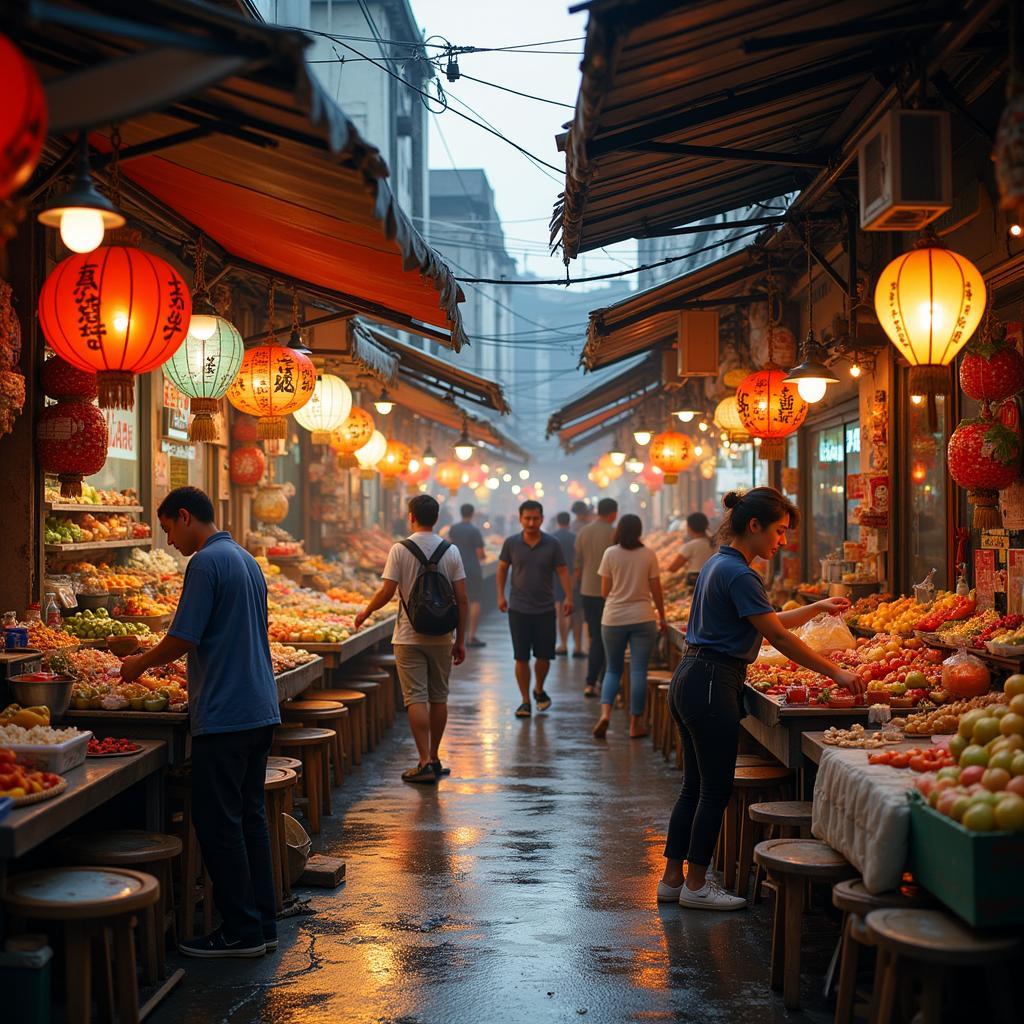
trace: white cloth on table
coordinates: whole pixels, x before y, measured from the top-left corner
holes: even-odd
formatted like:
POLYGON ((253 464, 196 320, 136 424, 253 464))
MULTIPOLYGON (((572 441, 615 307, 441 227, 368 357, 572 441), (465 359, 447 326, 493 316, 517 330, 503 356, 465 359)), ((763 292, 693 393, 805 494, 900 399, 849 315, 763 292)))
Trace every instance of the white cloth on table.
POLYGON ((823 752, 814 788, 812 819, 812 834, 840 853, 861 872, 865 886, 872 894, 899 888, 908 855, 910 815, 907 794, 917 776, 912 771, 867 764, 868 751, 861 749, 826 748, 823 752))

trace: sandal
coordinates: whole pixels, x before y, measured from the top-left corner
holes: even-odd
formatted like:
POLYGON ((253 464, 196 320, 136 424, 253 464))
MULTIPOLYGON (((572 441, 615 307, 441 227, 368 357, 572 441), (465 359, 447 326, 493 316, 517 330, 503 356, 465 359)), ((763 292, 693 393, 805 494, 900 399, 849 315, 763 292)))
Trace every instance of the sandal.
POLYGON ((532 708, 530 702, 524 702, 515 710, 515 717, 520 718, 528 718, 532 716, 532 708))

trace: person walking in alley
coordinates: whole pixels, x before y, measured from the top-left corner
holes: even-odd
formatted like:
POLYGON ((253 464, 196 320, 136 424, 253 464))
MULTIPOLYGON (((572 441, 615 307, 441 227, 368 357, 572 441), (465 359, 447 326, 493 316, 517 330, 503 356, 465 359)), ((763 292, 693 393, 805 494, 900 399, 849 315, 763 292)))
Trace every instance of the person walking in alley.
POLYGON ((596 689, 601 683, 605 667, 605 656, 601 631, 601 620, 604 608, 602 585, 598 570, 605 551, 612 544, 615 531, 613 526, 618 514, 618 503, 612 498, 603 498, 598 502, 596 519, 581 529, 576 538, 575 559, 575 572, 579 585, 584 616, 589 636, 588 661, 584 692, 585 697, 596 696, 596 689))
POLYGON ((401 773, 405 782, 433 784, 450 771, 441 764, 439 747, 446 727, 450 671, 465 660, 465 634, 469 604, 462 560, 458 548, 441 538, 434 530, 439 514, 439 503, 430 495, 419 495, 408 500, 409 537, 391 547, 381 578, 382 585, 355 619, 355 628, 360 629, 370 614, 386 605, 398 592, 400 603, 392 638, 398 676, 418 756, 417 765, 401 773))
MULTIPOLYGON (((573 630, 573 623, 577 614, 576 597, 573 593, 572 614, 566 615, 564 611, 567 596, 556 575, 555 582, 555 593, 558 635, 558 645, 554 654, 564 656, 568 654, 568 639, 571 630, 574 634, 574 652, 579 652, 579 642, 583 630, 573 630)), ((568 512, 561 512, 556 515, 556 528, 552 534, 561 546, 571 580, 575 583, 573 574, 576 536, 570 529, 571 518, 568 512)))
POLYGON ((485 642, 477 638, 477 632, 481 611, 481 601, 483 581, 482 574, 482 564, 486 556, 483 536, 474 523, 475 507, 470 504, 463 504, 460 509, 461 521, 451 526, 448 532, 448 540, 458 548, 466 575, 466 588, 469 605, 465 647, 470 648, 479 648, 485 646, 485 642))
POLYGON ((612 707, 620 687, 627 643, 630 651, 630 738, 646 736, 643 719, 647 690, 647 670, 651 654, 659 633, 664 633, 666 626, 663 595, 657 555, 641 541, 642 523, 638 516, 627 513, 620 520, 611 545, 604 553, 598 570, 605 600, 601 623, 606 666, 601 695, 601 714, 593 730, 594 737, 604 738, 609 726, 612 707))
MULTIPOLYGON (((571 628, 573 643, 573 649, 571 657, 575 659, 583 659, 587 657, 587 653, 584 649, 583 639, 585 630, 585 623, 579 577, 575 569, 575 556, 573 562, 574 569, 571 573, 573 580, 573 612, 571 618, 571 628)), ((576 535, 595 518, 590 506, 584 501, 576 500, 571 507, 573 517, 570 527, 571 532, 576 535)))
POLYGON ((130 683, 148 670, 187 656, 191 742, 192 812, 203 860, 213 882, 213 898, 222 919, 221 926, 206 936, 183 939, 179 947, 183 955, 202 958, 255 957, 277 948, 276 908, 270 842, 264 806, 265 771, 275 728, 281 722, 268 638, 267 586, 257 561, 214 523, 214 507, 208 496, 194 486, 171 490, 156 512, 169 543, 189 559, 175 617, 165 637, 149 651, 123 659, 120 678, 130 683))
POLYGON ((665 849, 666 868, 657 890, 658 902, 677 902, 684 907, 731 912, 745 906, 746 879, 740 879, 740 894, 727 894, 706 877, 732 790, 742 710, 742 692, 747 666, 756 659, 763 637, 791 661, 827 676, 855 694, 864 690, 860 677, 812 650, 790 631, 822 612, 838 614, 850 607, 846 598, 831 598, 777 615, 769 601, 762 578, 753 571, 750 563, 758 557, 770 560, 786 543, 786 532, 798 524, 798 509, 776 489, 758 486, 741 495, 730 491, 722 498, 726 513, 719 534, 724 542, 703 566, 696 585, 686 635, 686 646, 669 688, 669 707, 680 734, 684 763, 683 787, 671 815, 665 849))
POLYGON ((553 581, 556 573, 566 596, 563 608, 564 615, 572 615, 572 585, 561 546, 554 537, 542 531, 543 507, 538 501, 526 500, 518 507, 522 531, 506 539, 500 553, 496 579, 499 611, 508 613, 515 663, 515 674, 522 701, 515 713, 520 719, 532 716, 530 693, 530 657, 534 658, 534 696, 539 711, 547 711, 552 703, 543 686, 555 651, 556 617, 553 581), (506 600, 506 583, 510 578, 510 592, 506 600))

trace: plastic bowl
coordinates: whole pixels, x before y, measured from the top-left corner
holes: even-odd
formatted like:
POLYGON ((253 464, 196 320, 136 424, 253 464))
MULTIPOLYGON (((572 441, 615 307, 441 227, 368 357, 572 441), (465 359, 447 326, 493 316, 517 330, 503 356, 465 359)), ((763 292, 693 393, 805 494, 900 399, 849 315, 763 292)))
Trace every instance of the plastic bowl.
POLYGON ((62 718, 68 709, 75 680, 67 676, 56 676, 47 681, 29 680, 23 675, 9 676, 8 683, 15 702, 25 707, 48 706, 53 720, 62 718))

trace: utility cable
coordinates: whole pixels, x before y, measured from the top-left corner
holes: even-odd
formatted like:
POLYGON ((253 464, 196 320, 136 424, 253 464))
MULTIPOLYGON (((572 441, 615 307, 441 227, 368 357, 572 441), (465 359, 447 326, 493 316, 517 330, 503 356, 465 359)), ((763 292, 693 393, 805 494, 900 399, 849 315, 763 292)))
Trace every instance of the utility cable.
POLYGON ((574 105, 533 95, 492 82, 472 76, 464 72, 460 72, 460 80, 463 79, 488 86, 520 97, 560 107, 571 110, 575 109, 574 105))

